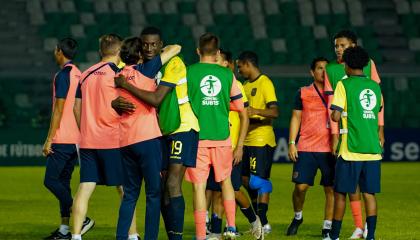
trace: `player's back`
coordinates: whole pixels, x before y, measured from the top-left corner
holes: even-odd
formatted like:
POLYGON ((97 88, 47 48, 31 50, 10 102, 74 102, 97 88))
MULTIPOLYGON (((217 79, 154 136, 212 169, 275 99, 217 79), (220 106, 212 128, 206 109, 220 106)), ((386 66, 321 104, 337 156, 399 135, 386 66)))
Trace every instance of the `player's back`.
POLYGON ((111 101, 118 97, 118 93, 114 86, 114 78, 119 70, 117 66, 113 63, 99 62, 88 69, 82 74, 81 81, 82 106, 80 130, 81 130, 81 141, 80 148, 104 149, 119 148, 119 115, 111 108, 111 101))
MULTIPOLYGON (((125 98, 136 106, 135 112, 128 114, 124 112, 120 119, 121 141, 120 140, 121 146, 125 146, 139 142, 162 136, 161 134, 158 123, 156 108, 138 99, 125 90, 119 89, 119 95, 125 98)), ((143 75, 136 69, 137 65, 132 65, 130 66, 126 66, 122 69, 121 74, 124 75, 129 83, 140 89, 148 91, 156 91, 156 85, 154 80, 143 75)))
POLYGON ((73 108, 75 100, 75 96, 77 87, 80 80, 81 74, 80 70, 73 64, 70 62, 63 66, 59 73, 55 76, 53 87, 53 103, 55 102, 54 100, 56 97, 55 81, 57 80, 58 75, 64 74, 68 79, 68 90, 67 94, 59 127, 58 128, 52 141, 53 143, 72 144, 78 144, 80 141, 80 132, 75 119, 73 112, 73 108))

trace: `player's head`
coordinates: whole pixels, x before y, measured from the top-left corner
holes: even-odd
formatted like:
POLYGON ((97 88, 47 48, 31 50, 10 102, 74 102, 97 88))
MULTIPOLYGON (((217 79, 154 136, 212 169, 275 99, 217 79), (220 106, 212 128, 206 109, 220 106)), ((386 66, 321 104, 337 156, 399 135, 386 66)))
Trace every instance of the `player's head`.
POLYGON ((345 50, 349 47, 353 47, 357 45, 357 36, 353 31, 347 30, 341 30, 341 31, 334 35, 334 45, 335 51, 337 58, 338 61, 341 61, 344 51, 345 50))
POLYGON ((150 60, 160 53, 162 49, 163 45, 163 43, 161 39, 161 32, 158 28, 150 26, 151 27, 148 27, 144 28, 140 35, 140 37, 142 44, 142 50, 143 58, 147 60, 150 60))
POLYGON ((138 64, 141 59, 141 40, 137 37, 129 37, 131 38, 126 38, 122 43, 121 49, 120 52, 120 57, 123 62, 128 65, 131 65, 138 64))
POLYGON ((102 35, 99 39, 100 53, 100 54, 102 58, 109 57, 115 57, 115 56, 119 57, 120 50, 121 48, 122 38, 116 34, 111 33, 111 34, 102 35))
POLYGON ((73 60, 76 55, 78 46, 76 40, 75 40, 71 38, 64 38, 60 40, 59 40, 55 48, 54 53, 55 59, 58 64, 62 64, 64 61, 73 60))
POLYGON ((323 57, 318 57, 314 59, 313 59, 310 68, 311 66, 311 70, 310 72, 312 76, 316 82, 324 82, 325 68, 329 61, 325 58, 323 57))
POLYGON ((347 75, 354 75, 355 70, 356 71, 363 71, 363 68, 367 65, 370 60, 369 56, 366 50, 359 46, 354 46, 356 47, 351 47, 346 49, 344 52, 343 56, 343 60, 345 64, 345 70, 347 75))
POLYGON ((215 62, 220 56, 220 41, 218 37, 215 34, 211 33, 204 33, 204 34, 200 36, 197 51, 196 49, 198 56, 199 54, 200 58, 205 57, 215 57, 215 62))
POLYGON ((246 79, 249 79, 250 75, 255 71, 258 70, 258 57, 256 53, 251 51, 245 51, 241 53, 240 54, 237 61, 237 65, 239 74, 246 79))
POLYGON ((222 66, 227 67, 233 71, 234 71, 234 62, 232 57, 232 53, 229 51, 225 51, 227 50, 220 49, 220 54, 218 58, 218 64, 222 66))

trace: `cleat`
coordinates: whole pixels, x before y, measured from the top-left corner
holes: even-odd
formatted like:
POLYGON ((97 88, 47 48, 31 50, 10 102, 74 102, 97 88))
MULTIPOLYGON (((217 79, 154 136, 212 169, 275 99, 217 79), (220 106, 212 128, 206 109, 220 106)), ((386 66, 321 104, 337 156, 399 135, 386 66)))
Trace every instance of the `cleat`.
POLYGON ((365 222, 365 227, 363 233, 363 238, 366 239, 368 234, 367 222, 366 224, 365 222))
POLYGON ((52 232, 50 236, 44 238, 44 240, 71 240, 72 238, 72 236, 70 232, 69 232, 65 235, 60 232, 59 233, 59 229, 57 229, 53 232, 52 232))
POLYGON ((262 234, 263 236, 263 231, 261 222, 259 217, 257 216, 255 221, 252 223, 251 224, 251 233, 255 239, 260 239, 261 237, 262 234))
POLYGON ((222 234, 211 233, 207 236, 207 240, 221 240, 222 238, 222 234))
POLYGON ((239 234, 236 229, 235 227, 227 227, 226 232, 224 234, 225 237, 223 238, 226 240, 232 240, 236 239, 239 235, 239 234))
POLYGON ((353 233, 351 237, 348 239, 363 239, 363 230, 364 229, 356 228, 353 233))
POLYGON ((88 217, 86 217, 83 223, 81 231, 81 235, 82 235, 86 234, 89 230, 93 228, 95 224, 95 221, 91 219, 88 217))
POLYGON ((271 225, 268 223, 264 225, 263 228, 263 233, 266 235, 271 233, 272 231, 271 225))
POLYGON ((303 218, 299 220, 298 220, 294 218, 293 219, 288 228, 286 234, 288 236, 296 235, 299 227, 302 223, 303 222, 303 218))
POLYGON ((322 239, 325 240, 330 240, 329 234, 331 230, 332 229, 322 229, 322 239))

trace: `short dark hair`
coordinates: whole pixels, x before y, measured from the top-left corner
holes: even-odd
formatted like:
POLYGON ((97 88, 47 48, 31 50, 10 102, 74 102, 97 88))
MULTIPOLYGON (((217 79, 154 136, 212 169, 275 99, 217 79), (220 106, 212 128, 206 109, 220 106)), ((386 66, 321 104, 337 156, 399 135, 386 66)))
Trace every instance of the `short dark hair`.
POLYGON ((329 60, 324 57, 317 57, 313 59, 310 66, 311 70, 314 71, 316 67, 316 65, 318 62, 322 62, 323 61, 327 62, 328 65, 329 61, 329 60))
POLYGON ((222 49, 220 49, 220 53, 227 62, 232 63, 233 61, 232 52, 222 49))
POLYGON ((64 38, 58 41, 57 45, 57 49, 62 51, 63 55, 67 58, 72 60, 76 56, 78 45, 76 40, 72 38, 66 37, 68 38, 64 38))
POLYGON ((350 47, 345 50, 343 56, 343 60, 347 66, 348 66, 353 69, 361 69, 361 70, 367 65, 370 60, 369 55, 366 50, 359 46, 354 46, 356 47, 350 47))
POLYGON ((141 40, 137 37, 129 37, 131 38, 126 38, 122 43, 122 44, 120 52, 120 57, 123 62, 128 65, 130 65, 137 64, 141 57, 140 53, 141 49, 141 40))
POLYGON ((102 35, 99 39, 100 51, 102 57, 110 55, 114 55, 117 54, 118 50, 120 49, 121 45, 122 38, 118 35, 113 33, 109 34, 102 35))
POLYGON ((219 49, 220 47, 220 43, 219 39, 215 34, 211 33, 206 33, 202 35, 201 35, 199 39, 199 48, 200 54, 205 55, 215 55, 219 49))
POLYGON ((161 30, 159 28, 152 26, 147 26, 149 27, 144 28, 141 33, 140 36, 149 35, 157 35, 160 37, 158 38, 162 38, 161 34, 161 30))
POLYGON ((346 38, 350 40, 353 43, 357 44, 357 37, 356 33, 350 30, 342 30, 340 31, 334 35, 333 39, 336 40, 338 38, 346 38))
POLYGON ((252 51, 244 51, 238 56, 238 60, 241 61, 246 62, 244 61, 249 62, 255 66, 256 67, 258 67, 258 57, 256 53, 252 51))

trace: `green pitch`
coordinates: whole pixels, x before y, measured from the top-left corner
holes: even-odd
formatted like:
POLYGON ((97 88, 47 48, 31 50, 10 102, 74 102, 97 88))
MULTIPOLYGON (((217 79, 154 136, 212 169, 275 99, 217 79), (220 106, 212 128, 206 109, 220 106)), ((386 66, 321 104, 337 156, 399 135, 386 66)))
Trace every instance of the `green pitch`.
MULTIPOLYGON (((0 239, 41 239, 56 228, 59 222, 58 203, 53 196, 43 185, 44 167, 1 167, 0 172, 0 239)), ((379 214, 377 230, 377 239, 420 239, 420 231, 419 227, 420 215, 420 163, 383 163, 382 168, 382 193, 378 195, 378 206, 379 214)), ((321 239, 320 235, 323 217, 323 192, 321 186, 315 186, 308 191, 304 212, 304 223, 300 227, 298 237, 284 238, 284 233, 293 215, 291 196, 293 185, 290 180, 292 166, 288 164, 273 165, 272 176, 274 188, 268 213, 268 217, 274 232, 265 239, 321 239)), ((119 200, 115 188, 100 186, 95 192, 89 206, 88 215, 96 221, 95 227, 85 235, 84 239, 115 239, 115 231, 118 214, 119 200)), ((194 232, 191 186, 185 182, 184 189, 186 204, 185 227, 185 239, 191 239, 194 232)), ((138 229, 142 234, 144 227, 144 209, 145 197, 143 191, 139 200, 137 219, 138 229)), ((352 234, 353 227, 350 211, 347 207, 346 216, 344 220, 341 238, 345 239, 352 234)), ((237 226, 241 232, 247 231, 249 227, 245 218, 238 211, 237 218, 237 226)), ((78 168, 73 175, 72 190, 76 191, 79 177, 78 168)), ((159 239, 166 239, 163 223, 161 222, 159 239)), ((239 239, 252 239, 249 234, 245 234, 239 239)))

